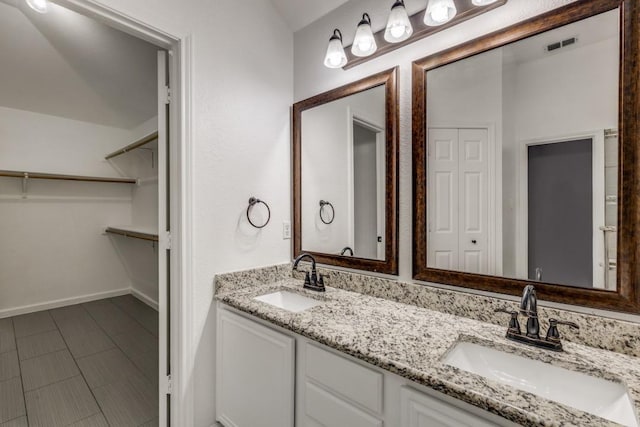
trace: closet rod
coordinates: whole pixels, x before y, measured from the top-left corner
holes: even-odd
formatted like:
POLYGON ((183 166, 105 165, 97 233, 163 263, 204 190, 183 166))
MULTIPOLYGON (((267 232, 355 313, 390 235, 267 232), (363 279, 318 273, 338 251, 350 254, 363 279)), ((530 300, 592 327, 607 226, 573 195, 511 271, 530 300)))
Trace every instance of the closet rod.
POLYGON ((137 231, 128 230, 117 228, 111 227, 107 227, 105 230, 106 233, 116 234, 121 236, 140 239, 149 241, 158 242, 158 235, 151 234, 137 231))
POLYGON ((156 131, 120 149, 114 152, 107 155, 104 159, 109 159, 128 152, 132 150, 140 147, 158 138, 158 132, 156 131))
POLYGON ((8 177, 28 179, 37 179, 58 180, 79 181, 94 182, 115 183, 136 184, 138 180, 130 178, 126 178, 85 176, 73 175, 56 174, 33 172, 24 172, 16 171, 0 170, 0 177, 8 177))

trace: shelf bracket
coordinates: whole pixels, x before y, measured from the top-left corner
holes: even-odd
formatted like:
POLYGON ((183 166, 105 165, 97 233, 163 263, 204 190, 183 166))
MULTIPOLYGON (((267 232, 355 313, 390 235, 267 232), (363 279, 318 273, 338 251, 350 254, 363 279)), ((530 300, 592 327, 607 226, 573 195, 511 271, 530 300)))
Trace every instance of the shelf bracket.
POLYGON ((25 199, 27 198, 28 186, 29 174, 26 172, 25 172, 22 179, 22 198, 25 199))

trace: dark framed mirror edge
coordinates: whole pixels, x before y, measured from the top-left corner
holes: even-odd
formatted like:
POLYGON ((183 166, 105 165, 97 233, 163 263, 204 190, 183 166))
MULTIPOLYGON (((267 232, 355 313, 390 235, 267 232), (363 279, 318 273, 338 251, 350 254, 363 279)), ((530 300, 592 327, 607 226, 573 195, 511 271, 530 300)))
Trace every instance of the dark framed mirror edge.
POLYGON ((302 114, 305 110, 373 88, 384 85, 385 89, 386 147, 385 206, 385 260, 378 260, 327 254, 310 251, 303 251, 314 256, 317 263, 393 275, 398 275, 398 180, 399 120, 398 97, 398 67, 395 67, 295 103, 292 110, 293 200, 293 256, 296 257, 303 252, 301 231, 302 227, 301 216, 302 177, 301 164, 301 124, 302 114))
POLYGON ((418 281, 432 282, 503 294, 519 295, 526 284, 534 284, 541 299, 549 301, 614 311, 634 313, 640 312, 640 205, 640 133, 638 127, 640 109, 640 0, 585 0, 569 4, 465 43, 415 61, 412 65, 412 128, 413 210, 413 278, 418 281), (426 143, 426 75, 427 71, 540 33, 612 10, 620 7, 620 41, 619 116, 620 166, 618 174, 619 199, 618 220, 619 225, 617 287, 616 292, 593 289, 588 289, 517 279, 436 269, 427 267, 427 243, 426 204, 427 198, 426 143))

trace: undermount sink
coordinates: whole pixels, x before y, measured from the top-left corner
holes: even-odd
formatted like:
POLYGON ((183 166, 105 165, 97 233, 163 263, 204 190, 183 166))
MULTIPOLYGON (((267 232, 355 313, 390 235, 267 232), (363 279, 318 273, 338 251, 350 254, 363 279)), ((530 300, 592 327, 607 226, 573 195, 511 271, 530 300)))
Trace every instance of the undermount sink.
POLYGON ((321 304, 323 302, 296 293, 285 291, 279 291, 256 297, 254 299, 277 307, 292 312, 301 312, 321 304))
POLYGON ((615 382, 602 379, 549 364, 473 343, 461 341, 457 343, 445 357, 443 362, 449 365, 513 387, 520 390, 563 404, 626 426, 639 427, 632 400, 625 385, 615 382))

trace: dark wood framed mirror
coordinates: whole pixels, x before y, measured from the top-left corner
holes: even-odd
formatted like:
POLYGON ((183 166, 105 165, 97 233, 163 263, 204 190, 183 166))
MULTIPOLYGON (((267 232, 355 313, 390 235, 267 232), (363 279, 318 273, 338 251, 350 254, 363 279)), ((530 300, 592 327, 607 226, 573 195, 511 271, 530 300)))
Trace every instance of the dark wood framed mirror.
POLYGON ((391 274, 398 274, 398 194, 398 128, 397 67, 293 104, 293 162, 294 258, 304 252, 313 255, 318 263, 391 274))
POLYGON ((602 309, 636 313, 640 311, 640 150, 638 123, 640 116, 639 78, 640 66, 640 0, 588 0, 574 2, 502 30, 413 62, 412 72, 413 188, 413 279, 519 296, 526 284, 534 284, 541 299, 602 309))

